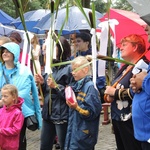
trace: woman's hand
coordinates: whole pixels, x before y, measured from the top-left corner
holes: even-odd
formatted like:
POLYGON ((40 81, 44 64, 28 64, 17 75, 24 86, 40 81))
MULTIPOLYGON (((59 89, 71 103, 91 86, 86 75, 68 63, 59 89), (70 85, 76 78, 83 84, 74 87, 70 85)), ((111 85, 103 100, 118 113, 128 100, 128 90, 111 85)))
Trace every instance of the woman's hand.
POLYGON ((51 77, 48 77, 47 81, 47 85, 51 88, 54 88, 55 90, 56 86, 56 85, 54 81, 51 77))
POLYGON ((106 86, 106 89, 104 93, 110 96, 114 96, 115 94, 116 88, 115 88, 111 86, 106 86))
POLYGON ((106 89, 104 93, 105 94, 104 97, 105 102, 109 102, 110 103, 114 100, 114 96, 115 94, 116 88, 115 88, 112 86, 106 86, 106 89))
POLYGON ((44 82, 44 78, 41 76, 43 75, 37 74, 34 75, 35 81, 37 84, 43 84, 44 82))

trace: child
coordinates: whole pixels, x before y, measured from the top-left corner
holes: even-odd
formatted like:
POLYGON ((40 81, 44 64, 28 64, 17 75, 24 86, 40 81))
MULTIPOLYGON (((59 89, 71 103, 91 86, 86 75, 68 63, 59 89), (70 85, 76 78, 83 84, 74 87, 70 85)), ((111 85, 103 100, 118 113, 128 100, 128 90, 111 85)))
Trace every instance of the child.
POLYGON ((16 87, 10 84, 5 84, 1 90, 1 99, 3 102, 3 108, 0 109, 0 149, 5 150, 18 150, 19 146, 19 137, 20 133, 24 120, 23 114, 22 114, 21 110, 21 106, 23 102, 23 99, 19 97, 18 96, 18 92, 16 87))
POLYGON ((68 101, 66 101, 66 102, 70 108, 69 113, 69 119, 67 133, 65 146, 65 150, 93 150, 95 145, 97 142, 99 126, 99 122, 101 109, 101 101, 99 97, 98 92, 94 87, 94 85, 91 79, 90 73, 90 69, 91 69, 88 61, 85 57, 81 56, 77 56, 72 63, 72 74, 76 82, 74 86, 72 87, 76 95, 77 102, 74 102, 73 104, 68 101), (85 66, 80 68, 79 67, 86 64, 89 64, 85 66))

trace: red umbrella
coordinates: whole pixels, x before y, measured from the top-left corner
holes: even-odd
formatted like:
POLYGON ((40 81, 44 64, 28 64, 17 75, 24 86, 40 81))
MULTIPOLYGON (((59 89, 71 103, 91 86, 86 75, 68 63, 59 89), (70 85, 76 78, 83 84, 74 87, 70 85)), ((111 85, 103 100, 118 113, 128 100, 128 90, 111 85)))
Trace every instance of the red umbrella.
MULTIPOLYGON (((112 19, 116 19, 119 23, 119 24, 115 26, 116 37, 116 41, 117 47, 120 43, 120 40, 124 37, 130 34, 138 34, 142 36, 145 40, 147 42, 147 46, 149 45, 147 41, 147 35, 144 29, 146 25, 146 23, 141 19, 139 15, 130 11, 121 10, 117 9, 110 9, 110 16, 109 18, 112 19)), ((107 12, 100 20, 100 21, 104 21, 108 20, 108 14, 107 12)), ((113 33, 112 34, 113 36, 113 33)))

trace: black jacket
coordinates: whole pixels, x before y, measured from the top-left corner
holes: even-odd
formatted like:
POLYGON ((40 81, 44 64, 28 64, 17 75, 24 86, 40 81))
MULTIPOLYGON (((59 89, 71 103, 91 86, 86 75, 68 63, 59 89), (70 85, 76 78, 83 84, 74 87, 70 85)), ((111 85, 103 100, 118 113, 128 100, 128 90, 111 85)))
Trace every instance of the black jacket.
POLYGON ((66 103, 65 95, 64 90, 66 86, 71 84, 74 80, 72 75, 71 72, 71 66, 69 65, 63 65, 59 67, 54 67, 52 71, 53 71, 52 75, 55 81, 58 84, 58 88, 56 89, 50 89, 48 85, 46 83, 48 76, 48 74, 44 74, 45 82, 42 86, 42 88, 44 96, 44 103, 42 111, 42 115, 43 119, 47 120, 56 121, 68 120, 68 107, 66 103))

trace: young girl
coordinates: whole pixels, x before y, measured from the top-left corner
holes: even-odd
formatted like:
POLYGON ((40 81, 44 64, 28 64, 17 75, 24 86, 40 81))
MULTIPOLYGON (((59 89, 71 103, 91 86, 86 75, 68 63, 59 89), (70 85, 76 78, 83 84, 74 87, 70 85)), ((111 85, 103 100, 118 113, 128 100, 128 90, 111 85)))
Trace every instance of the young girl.
POLYGON ((94 147, 97 142, 99 126, 99 122, 101 109, 101 101, 99 97, 98 91, 96 90, 92 81, 90 68, 92 66, 88 65, 80 68, 79 67, 89 63, 86 57, 81 56, 77 56, 74 60, 71 65, 72 65, 72 74, 76 82, 76 84, 72 87, 74 91, 76 96, 77 102, 73 103, 71 103, 68 101, 66 101, 69 107, 70 107, 69 114, 69 119, 67 133, 66 139, 65 150, 94 150, 94 147))
POLYGON ((22 114, 21 110, 21 106, 23 102, 23 99, 19 97, 18 96, 18 92, 16 87, 10 84, 6 84, 1 90, 1 99, 3 102, 3 108, 0 109, 0 149, 3 150, 18 150, 19 146, 19 137, 20 133, 24 120, 23 114, 22 114))

